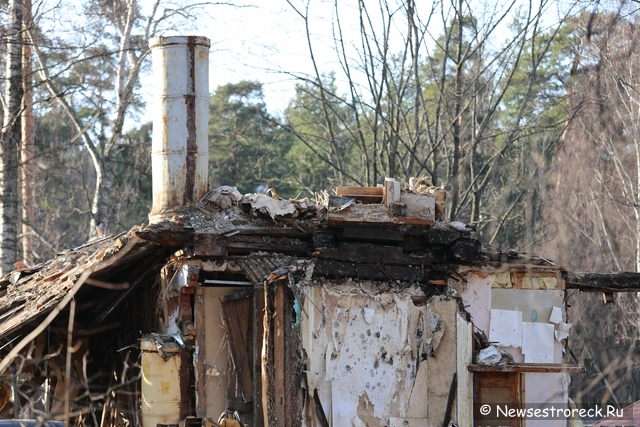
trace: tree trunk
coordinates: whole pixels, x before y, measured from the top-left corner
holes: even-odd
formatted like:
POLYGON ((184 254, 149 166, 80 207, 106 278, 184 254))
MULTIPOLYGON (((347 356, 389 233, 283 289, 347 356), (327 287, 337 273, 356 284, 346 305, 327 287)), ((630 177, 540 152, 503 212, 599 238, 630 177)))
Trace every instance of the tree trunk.
POLYGON ((111 188, 113 183, 112 177, 113 175, 112 168, 114 161, 113 151, 109 151, 102 157, 92 159, 93 161, 96 173, 96 187, 92 202, 91 213, 92 213, 90 225, 90 238, 110 234, 109 221, 111 188))
MULTIPOLYGON (((32 55, 31 46, 23 36, 22 57, 23 87, 24 92, 22 106, 21 122, 22 132, 21 161, 21 171, 22 221, 22 244, 23 260, 30 265, 35 264, 36 258, 34 251, 35 236, 33 236, 32 228, 35 222, 35 202, 33 192, 36 172, 35 154, 35 132, 33 110, 33 87, 32 64, 32 55)), ((28 29, 31 24, 31 0, 24 0, 23 28, 28 29)))
POLYGON ((7 67, 5 81, 5 102, 6 108, 4 112, 0 149, 0 219, 2 223, 0 229, 0 248, 1 274, 3 275, 13 270, 13 265, 19 257, 17 234, 19 220, 18 183, 19 148, 21 141, 21 132, 20 113, 23 93, 22 84, 21 44, 22 36, 22 15, 23 5, 21 0, 11 0, 9 5, 10 17, 7 39, 7 67))
POLYGON ((456 220, 458 213, 458 206, 460 186, 460 167, 461 147, 462 117, 463 90, 462 86, 463 68, 463 57, 462 53, 463 47, 463 28, 464 24, 463 13, 463 1, 459 0, 457 13, 458 19, 458 32, 456 64, 455 89, 455 113, 454 120, 452 124, 453 140, 453 162, 450 175, 451 189, 451 195, 450 220, 456 220))

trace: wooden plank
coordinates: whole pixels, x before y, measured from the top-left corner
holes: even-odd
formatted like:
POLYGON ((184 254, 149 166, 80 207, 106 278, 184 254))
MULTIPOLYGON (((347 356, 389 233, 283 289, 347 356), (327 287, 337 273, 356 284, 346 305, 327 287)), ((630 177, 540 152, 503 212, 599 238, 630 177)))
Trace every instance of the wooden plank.
POLYGON ((321 427, 331 427, 328 421, 320 400, 317 388, 314 388, 313 397, 315 414, 320 426, 321 427))
POLYGON ((471 372, 525 372, 548 373, 585 373, 585 367, 581 365, 565 364, 535 364, 519 363, 517 364, 511 364, 490 366, 478 365, 469 365, 467 369, 471 372))
POLYGON ((636 292, 640 291, 640 273, 636 272, 602 273, 573 273, 565 271, 562 275, 567 289, 577 289, 581 291, 592 292, 636 292))
POLYGON ((271 422, 270 416, 274 409, 275 403, 275 397, 273 393, 273 337, 272 330, 273 308, 271 294, 270 296, 269 286, 264 285, 264 302, 263 331, 263 339, 262 346, 263 350, 261 354, 261 389, 263 413, 263 418, 264 422, 262 425, 266 427, 277 427, 277 424, 271 422))
POLYGON ((473 324, 467 321, 458 313, 456 313, 456 358, 456 369, 458 374, 457 407, 457 424, 460 426, 469 426, 473 425, 473 374, 465 368, 471 364, 473 359, 473 324))
POLYGON ((281 283, 276 284, 274 303, 275 314, 274 323, 274 334, 273 338, 274 344, 274 384, 275 406, 275 414, 278 425, 286 425, 286 407, 285 403, 286 399, 285 388, 286 352, 285 343, 285 298, 284 285, 281 283))
POLYGON ((384 188, 380 187, 359 187, 341 186, 336 187, 336 194, 339 196, 367 195, 372 196, 378 196, 382 197, 384 188))
POLYGON ((304 399, 303 395, 309 392, 302 389, 302 374, 305 368, 303 364, 301 351, 302 345, 300 326, 302 313, 296 311, 294 307, 294 301, 297 298, 292 290, 296 287, 291 285, 294 281, 292 272, 288 274, 289 281, 281 281, 284 295, 284 330, 285 370, 284 375, 285 397, 285 416, 284 425, 291 427, 302 427, 302 423, 304 406, 304 399), (288 285, 283 284, 288 282, 288 285))
POLYGON ((193 244, 194 229, 173 225, 164 224, 156 226, 152 225, 144 229, 136 231, 135 235, 141 239, 156 243, 164 246, 173 247, 180 247, 193 244))
POLYGON ((194 300, 194 324, 196 331, 196 346, 198 349, 198 354, 195 363, 195 388, 196 394, 195 399, 196 413, 196 417, 201 418, 206 418, 206 371, 205 362, 206 358, 205 333, 205 309, 204 305, 205 287, 197 287, 194 300))
POLYGON ((442 426, 444 427, 448 427, 451 420, 451 415, 455 397, 456 399, 457 387, 457 372, 454 372, 451 383, 446 405, 445 411, 445 415, 442 426))
POLYGON ((430 218, 421 218, 409 216, 403 216, 397 217, 392 214, 392 208, 382 204, 355 204, 339 211, 329 211, 327 215, 327 220, 329 224, 349 224, 353 223, 368 224, 399 224, 428 226, 434 224, 434 220, 430 218))
POLYGON ((253 323, 252 337, 253 345, 253 376, 254 380, 252 385, 253 389, 253 426, 264 427, 264 415, 263 410, 262 387, 261 362, 262 355, 263 342, 265 307, 265 298, 264 293, 261 288, 256 288, 253 293, 253 311, 252 315, 253 323))
MULTIPOLYGON (((235 368, 235 373, 238 378, 238 382, 240 389, 241 398, 246 402, 252 400, 253 388, 252 389, 251 367, 252 353, 249 347, 249 322, 251 310, 251 300, 247 295, 243 298, 235 299, 231 296, 229 299, 221 298, 222 317, 227 333, 227 338, 231 354, 235 368)), ((231 384, 231 390, 227 390, 227 395, 232 397, 235 393, 236 384, 231 384)))
POLYGON ((504 416, 497 416, 497 414, 482 415, 479 410, 482 404, 507 404, 514 408, 521 408, 521 399, 522 389, 520 379, 521 374, 512 372, 484 372, 476 376, 476 394, 477 398, 476 403, 475 425, 484 425, 493 421, 492 425, 497 425, 513 427, 522 427, 523 425, 520 418, 515 417, 511 418, 504 416))

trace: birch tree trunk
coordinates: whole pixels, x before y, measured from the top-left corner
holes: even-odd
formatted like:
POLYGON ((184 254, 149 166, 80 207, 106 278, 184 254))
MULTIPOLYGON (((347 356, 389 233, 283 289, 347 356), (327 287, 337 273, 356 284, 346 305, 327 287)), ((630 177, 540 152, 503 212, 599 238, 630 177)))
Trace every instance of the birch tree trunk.
MULTIPOLYGON (((21 152, 21 162, 22 230, 22 236, 21 240, 23 256, 23 260, 30 265, 36 262, 34 251, 34 238, 32 228, 35 223, 34 181, 36 176, 35 149, 35 134, 33 110, 33 87, 32 64, 32 51, 26 37, 23 37, 22 58, 23 88, 24 92, 22 105, 21 124, 22 139, 21 152)), ((32 24, 31 7, 31 0, 24 0, 23 26, 26 32, 32 24)))
POLYGON ((17 235, 19 220, 19 189, 18 170, 19 148, 21 141, 21 130, 20 113, 23 93, 22 84, 21 43, 22 37, 22 15, 23 7, 22 0, 11 0, 9 4, 10 18, 7 37, 7 66, 5 78, 5 107, 1 137, 0 150, 0 246, 1 274, 3 275, 13 270, 13 265, 19 258, 17 235))

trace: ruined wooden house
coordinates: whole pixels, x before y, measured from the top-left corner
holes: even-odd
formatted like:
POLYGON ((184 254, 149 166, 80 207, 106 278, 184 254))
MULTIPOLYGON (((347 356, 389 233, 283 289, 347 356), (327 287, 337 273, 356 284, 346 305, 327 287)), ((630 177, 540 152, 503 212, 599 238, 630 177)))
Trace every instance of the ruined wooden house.
MULTIPOLYGON (((153 144, 154 201, 149 223, 121 234, 97 239, 38 266, 23 266, 0 281, 0 404, 4 418, 71 419, 77 423, 122 426, 215 425, 224 410, 236 411, 246 426, 442 426, 505 425, 505 420, 482 416, 478 410, 483 403, 567 405, 569 375, 582 369, 566 362, 565 345, 571 326, 565 310, 565 292, 569 287, 610 292, 616 279, 570 274, 547 259, 483 247, 470 226, 445 220, 445 191, 415 183, 403 189, 398 181, 389 178, 380 188, 341 187, 324 201, 284 200, 261 194, 240 195, 234 187, 207 188, 208 40, 197 37, 172 37, 153 39, 154 82, 159 85, 153 144)), ((549 422, 528 421, 526 425, 566 425, 566 419, 549 422)), ((520 420, 509 420, 506 425, 524 425, 520 420)))

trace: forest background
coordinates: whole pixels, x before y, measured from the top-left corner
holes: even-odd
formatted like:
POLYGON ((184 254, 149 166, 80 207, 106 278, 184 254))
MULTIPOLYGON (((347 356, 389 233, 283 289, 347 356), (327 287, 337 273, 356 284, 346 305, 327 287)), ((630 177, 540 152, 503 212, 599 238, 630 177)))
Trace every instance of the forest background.
MULTIPOLYGON (((265 41, 255 60, 268 81, 234 79, 211 89, 209 137, 211 185, 236 185, 242 193, 275 189, 280 197, 310 197, 339 185, 375 186, 388 177, 422 177, 448 191, 448 218, 471 224, 485 244, 541 254, 574 271, 640 271, 640 3, 627 0, 579 1, 389 0, 282 0, 278 6, 293 18, 283 25, 298 32, 280 42, 265 41), (277 61, 278 43, 295 46, 295 61, 277 61), (280 107, 269 109, 264 97, 279 87, 280 107), (316 7, 330 12, 319 18, 316 7)), ((39 0, 0 0, 3 123, 0 148, 0 251, 3 275, 18 261, 33 265, 100 234, 119 232, 146 221, 151 202, 150 122, 145 101, 150 64, 148 41, 153 36, 194 32, 209 19, 224 21, 226 14, 261 13, 259 3, 167 0, 78 0, 74 2, 39 0)), ((635 293, 617 295, 615 305, 603 305, 598 295, 568 294, 573 332, 566 360, 587 365, 587 374, 572 377, 571 396, 581 402, 627 404, 640 399, 640 300, 635 293)), ((251 62, 251 57, 239 45, 225 53, 238 61, 251 62)), ((212 36, 211 68, 224 45, 212 36)))

